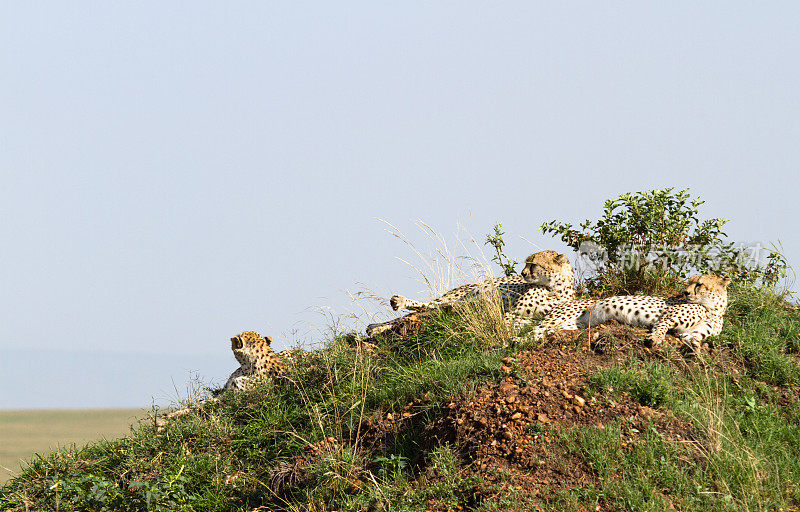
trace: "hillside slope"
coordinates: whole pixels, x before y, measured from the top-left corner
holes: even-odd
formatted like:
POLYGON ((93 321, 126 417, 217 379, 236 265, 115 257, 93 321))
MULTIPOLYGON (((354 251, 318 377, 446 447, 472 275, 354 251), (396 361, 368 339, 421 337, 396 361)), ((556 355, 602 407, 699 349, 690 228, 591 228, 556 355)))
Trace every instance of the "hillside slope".
POLYGON ((642 345, 643 332, 617 325, 602 326, 589 332, 561 332, 542 343, 525 342, 503 349, 486 330, 478 334, 460 312, 431 314, 403 325, 401 331, 377 339, 377 348, 368 353, 356 335, 335 335, 324 350, 295 357, 288 377, 250 391, 224 395, 158 431, 152 418, 133 429, 129 437, 33 460, 25 473, 0 489, 0 510, 280 510, 351 511, 696 510, 799 510, 800 493, 800 312, 770 292, 744 287, 732 292, 724 330, 710 353, 690 357, 671 345, 652 352, 642 345))

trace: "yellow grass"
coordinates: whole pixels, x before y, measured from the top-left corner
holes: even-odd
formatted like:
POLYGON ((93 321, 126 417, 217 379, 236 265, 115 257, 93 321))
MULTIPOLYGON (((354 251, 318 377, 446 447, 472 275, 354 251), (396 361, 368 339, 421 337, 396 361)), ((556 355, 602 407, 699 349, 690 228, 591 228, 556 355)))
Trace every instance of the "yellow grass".
POLYGON ((0 483, 4 483, 19 471, 21 461, 30 459, 34 453, 45 454, 56 448, 73 444, 79 445, 102 438, 111 439, 128 434, 130 425, 136 422, 137 418, 145 418, 148 412, 143 409, 94 409, 90 410, 46 410, 0 411, 0 483))

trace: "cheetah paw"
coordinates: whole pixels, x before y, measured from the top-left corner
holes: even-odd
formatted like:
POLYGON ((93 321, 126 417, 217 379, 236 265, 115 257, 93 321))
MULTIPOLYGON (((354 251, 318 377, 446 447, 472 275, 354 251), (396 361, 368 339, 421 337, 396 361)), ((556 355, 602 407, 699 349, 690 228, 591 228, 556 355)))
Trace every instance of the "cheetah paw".
POLYGON ((406 298, 401 295, 395 295, 390 298, 390 304, 392 309, 396 311, 400 309, 403 309, 407 301, 406 298))
POLYGON ((684 347, 688 351, 692 354, 696 354, 700 353, 702 349, 702 345, 700 340, 690 336, 687 336, 679 338, 684 347))
POLYGON ((656 348, 660 346, 663 342, 665 338, 657 336, 651 335, 644 339, 644 345, 649 348, 656 348))

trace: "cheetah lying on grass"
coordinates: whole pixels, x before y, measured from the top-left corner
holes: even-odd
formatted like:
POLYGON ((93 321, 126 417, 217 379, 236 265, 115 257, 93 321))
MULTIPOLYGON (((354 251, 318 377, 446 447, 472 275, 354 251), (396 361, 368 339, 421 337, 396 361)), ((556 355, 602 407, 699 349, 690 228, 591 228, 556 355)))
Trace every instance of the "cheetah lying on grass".
MULTIPOLYGON (((246 389, 254 383, 263 378, 280 376, 286 373, 286 367, 280 354, 276 354, 270 346, 272 341, 271 336, 264 337, 253 331, 245 331, 231 339, 231 348, 240 366, 231 374, 221 392, 246 389)), ((172 419, 186 415, 194 408, 207 402, 217 400, 215 398, 202 399, 188 407, 178 410, 156 419, 156 423, 159 430, 163 429, 172 419)))
POLYGON ((710 336, 718 335, 722 331, 724 313, 727 306, 727 287, 731 280, 708 274, 691 277, 681 300, 650 296, 615 296, 597 301, 584 299, 556 306, 544 320, 534 328, 533 337, 539 339, 546 334, 559 330, 577 329, 581 326, 595 325, 612 320, 634 326, 652 328, 648 339, 653 346, 663 343, 665 334, 672 331, 688 346, 696 350, 700 348, 701 342, 710 336))
MULTIPOLYGON (((567 256, 551 250, 545 250, 531 255, 526 260, 526 264, 520 275, 508 276, 490 279, 476 284, 467 284, 449 291, 438 298, 426 303, 417 302, 400 295, 391 296, 390 303, 393 310, 404 309, 414 311, 430 310, 476 299, 488 293, 497 292, 502 302, 506 322, 510 322, 515 318, 547 314, 555 305, 574 299, 574 273, 567 256)), ((369 325, 366 331, 369 337, 388 330, 399 320, 395 319, 387 322, 369 325)))

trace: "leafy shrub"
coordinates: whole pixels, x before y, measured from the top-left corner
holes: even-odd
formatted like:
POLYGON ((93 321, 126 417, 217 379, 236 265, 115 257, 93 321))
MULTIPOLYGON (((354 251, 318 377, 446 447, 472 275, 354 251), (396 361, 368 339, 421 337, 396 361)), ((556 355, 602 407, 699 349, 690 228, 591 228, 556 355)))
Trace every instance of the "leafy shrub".
POLYGON ((540 228, 543 233, 556 235, 595 267, 595 273, 585 279, 588 290, 609 293, 651 292, 671 290, 683 283, 690 272, 709 273, 731 278, 738 283, 755 283, 772 288, 786 276, 789 268, 783 255, 775 249, 770 250, 765 262, 759 266, 758 256, 753 249, 727 241, 722 228, 729 220, 721 218, 700 219, 699 208, 705 201, 691 197, 687 189, 674 193, 672 188, 622 194, 618 198, 606 200, 602 218, 595 222, 587 220, 576 229, 572 224, 555 221, 544 222, 540 228))

